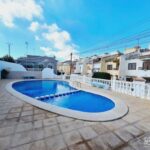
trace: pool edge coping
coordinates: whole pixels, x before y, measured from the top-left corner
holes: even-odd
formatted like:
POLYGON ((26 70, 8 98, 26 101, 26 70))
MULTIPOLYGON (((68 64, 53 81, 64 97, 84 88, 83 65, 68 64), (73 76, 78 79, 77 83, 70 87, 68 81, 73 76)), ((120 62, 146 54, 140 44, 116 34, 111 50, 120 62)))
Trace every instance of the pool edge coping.
MULTIPOLYGON (((115 107, 110 110, 104 112, 94 113, 83 112, 69 109, 53 105, 45 103, 46 102, 39 101, 33 98, 27 96, 15 90, 12 86, 14 83, 23 81, 35 81, 35 79, 33 80, 32 79, 30 80, 17 80, 10 82, 6 85, 6 90, 13 95, 23 101, 31 104, 42 109, 55 113, 65 116, 82 120, 91 121, 109 121, 116 120, 121 118, 127 114, 129 110, 128 106, 122 100, 115 98, 110 95, 104 94, 99 93, 95 91, 95 93, 92 89, 92 92, 86 89, 80 89, 81 90, 91 93, 103 96, 110 99, 115 103, 115 107)), ((65 80, 55 79, 43 79, 45 80, 55 80, 68 82, 70 85, 70 86, 74 87, 70 82, 65 80)), ((43 80, 41 79, 36 79, 37 80, 43 80)), ((79 89, 80 88, 75 87, 75 88, 79 89)))

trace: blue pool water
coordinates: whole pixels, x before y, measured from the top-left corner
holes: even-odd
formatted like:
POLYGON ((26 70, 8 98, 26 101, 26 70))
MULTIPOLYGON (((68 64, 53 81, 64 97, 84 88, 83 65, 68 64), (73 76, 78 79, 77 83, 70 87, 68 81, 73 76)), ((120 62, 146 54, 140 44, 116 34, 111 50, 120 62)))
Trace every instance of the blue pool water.
MULTIPOLYGON (((63 96, 41 100, 42 101, 46 103, 62 107, 74 110, 76 110, 84 112, 102 112, 107 111, 113 108, 115 105, 113 101, 105 97, 98 95, 82 91, 80 91, 75 93, 63 96)), ((13 84, 13 88, 19 92, 33 98, 37 97, 42 96, 53 94, 63 93, 68 92, 72 90, 75 90, 75 88, 71 87, 68 83, 63 81, 45 80, 35 80, 33 81, 24 81, 18 82, 13 84)))

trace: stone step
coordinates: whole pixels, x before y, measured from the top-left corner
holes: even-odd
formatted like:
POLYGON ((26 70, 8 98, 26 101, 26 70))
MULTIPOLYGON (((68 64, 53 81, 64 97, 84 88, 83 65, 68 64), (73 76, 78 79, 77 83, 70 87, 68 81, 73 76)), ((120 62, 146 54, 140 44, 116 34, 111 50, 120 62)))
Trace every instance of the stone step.
POLYGON ((80 91, 81 90, 74 90, 67 92, 63 93, 53 94, 47 95, 36 97, 34 98, 38 100, 43 100, 51 98, 54 98, 64 96, 76 93, 80 91))

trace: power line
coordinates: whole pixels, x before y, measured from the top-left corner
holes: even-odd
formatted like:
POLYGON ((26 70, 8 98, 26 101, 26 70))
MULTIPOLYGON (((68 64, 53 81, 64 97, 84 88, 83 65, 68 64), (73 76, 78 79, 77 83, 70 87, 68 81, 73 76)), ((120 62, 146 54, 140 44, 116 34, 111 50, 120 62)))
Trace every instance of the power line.
POLYGON ((117 45, 120 45, 133 42, 138 40, 138 44, 140 40, 146 38, 150 38, 150 29, 146 30, 145 30, 137 34, 133 35, 129 37, 125 37, 110 43, 105 45, 102 45, 102 46, 87 50, 80 53, 80 54, 87 53, 93 51, 97 51, 101 49, 104 49, 108 47, 113 47, 117 45))
MULTIPOLYGON (((115 38, 119 35, 124 33, 123 32, 130 29, 131 32, 133 31, 131 29, 136 29, 140 27, 142 26, 140 25, 147 25, 145 24, 150 23, 150 17, 145 17, 147 18, 141 18, 136 22, 132 24, 129 25, 118 32, 111 36, 113 38, 115 38)), ((95 46, 91 46, 93 47, 86 49, 88 50, 93 49, 93 48, 98 46, 98 44, 95 44, 95 46)), ((97 42, 95 43, 99 43, 103 40, 97 42)), ((106 42, 104 43, 109 43, 111 42, 107 42, 105 39, 106 42)), ((127 36, 133 35, 133 33, 129 35, 127 36)))

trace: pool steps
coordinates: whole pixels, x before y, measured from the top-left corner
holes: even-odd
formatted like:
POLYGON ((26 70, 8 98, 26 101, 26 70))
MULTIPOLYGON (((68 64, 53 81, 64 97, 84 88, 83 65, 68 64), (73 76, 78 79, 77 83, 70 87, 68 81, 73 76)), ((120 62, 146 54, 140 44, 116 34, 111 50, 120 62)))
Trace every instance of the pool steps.
POLYGON ((43 96, 35 97, 35 99, 40 100, 45 100, 46 99, 59 97, 68 95, 76 93, 80 91, 81 90, 73 90, 65 93, 53 94, 43 96))

